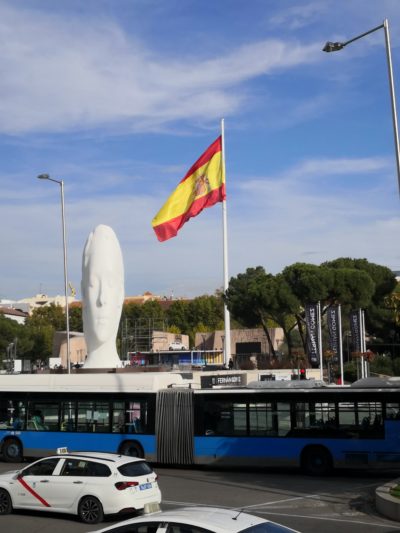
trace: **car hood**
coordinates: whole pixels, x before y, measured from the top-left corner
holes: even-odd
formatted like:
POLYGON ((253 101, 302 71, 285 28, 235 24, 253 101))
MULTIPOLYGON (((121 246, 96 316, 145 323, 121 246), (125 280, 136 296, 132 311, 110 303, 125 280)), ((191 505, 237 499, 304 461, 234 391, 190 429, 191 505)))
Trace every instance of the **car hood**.
POLYGON ((0 480, 8 479, 9 478, 15 475, 20 471, 16 469, 17 470, 12 470, 5 472, 4 471, 1 475, 0 473, 0 480))

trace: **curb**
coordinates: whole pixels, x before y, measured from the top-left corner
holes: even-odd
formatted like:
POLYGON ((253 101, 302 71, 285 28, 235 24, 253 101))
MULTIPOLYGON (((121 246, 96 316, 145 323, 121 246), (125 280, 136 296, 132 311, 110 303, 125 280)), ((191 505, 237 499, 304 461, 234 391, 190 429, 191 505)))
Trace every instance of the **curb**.
POLYGON ((400 521, 400 498, 395 497, 390 494, 390 489, 400 484, 400 478, 377 488, 375 492, 376 500, 376 507, 379 512, 386 517, 396 521, 400 521))

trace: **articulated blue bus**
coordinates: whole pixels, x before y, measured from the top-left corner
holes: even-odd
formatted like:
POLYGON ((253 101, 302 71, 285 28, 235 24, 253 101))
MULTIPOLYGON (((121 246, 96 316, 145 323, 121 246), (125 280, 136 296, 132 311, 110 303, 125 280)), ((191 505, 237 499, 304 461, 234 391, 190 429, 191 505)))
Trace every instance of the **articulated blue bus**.
POLYGON ((152 462, 167 465, 262 466, 300 466, 310 474, 323 475, 335 467, 367 468, 374 467, 400 468, 400 379, 366 379, 349 386, 328 386, 313 380, 287 382, 255 381, 244 387, 204 389, 193 387, 178 374, 166 373, 62 374, 0 376, 0 450, 3 460, 11 462, 20 461, 25 457, 36 457, 54 453, 57 448, 66 447, 72 451, 107 451, 142 457, 152 462))

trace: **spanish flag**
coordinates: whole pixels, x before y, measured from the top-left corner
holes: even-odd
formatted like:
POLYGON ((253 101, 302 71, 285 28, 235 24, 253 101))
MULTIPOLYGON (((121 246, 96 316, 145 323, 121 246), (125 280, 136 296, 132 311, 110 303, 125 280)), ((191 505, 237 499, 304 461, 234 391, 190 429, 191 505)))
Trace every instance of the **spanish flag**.
POLYGON ((222 139, 220 135, 207 149, 190 169, 152 221, 152 225, 159 241, 164 241, 176 236, 181 227, 191 218, 196 216, 204 209, 224 200, 226 196, 224 167, 222 157, 222 139))

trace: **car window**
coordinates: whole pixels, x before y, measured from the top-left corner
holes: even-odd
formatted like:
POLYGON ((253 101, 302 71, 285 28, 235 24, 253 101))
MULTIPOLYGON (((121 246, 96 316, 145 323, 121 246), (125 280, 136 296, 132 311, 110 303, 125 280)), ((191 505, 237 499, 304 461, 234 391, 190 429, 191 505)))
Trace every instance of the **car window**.
POLYGON ((45 459, 34 464, 27 468, 22 471, 22 475, 25 476, 31 475, 35 476, 52 475, 55 468, 59 461, 59 458, 48 458, 50 459, 45 459))
POLYGON ((93 462, 89 462, 88 465, 88 475, 95 477, 108 477, 111 475, 111 471, 109 467, 106 465, 101 463, 93 462))
POLYGON ((95 477, 108 477, 112 474, 108 466, 101 463, 94 462, 81 459, 66 459, 65 463, 62 469, 61 474, 63 476, 95 477))
POLYGON ((183 524, 178 524, 170 523, 167 529, 167 533, 213 533, 212 530, 208 529, 200 528, 195 526, 183 524))
POLYGON ((131 477, 146 475, 153 473, 153 471, 150 465, 144 461, 137 461, 135 462, 127 463, 118 467, 119 472, 124 476, 131 477))
POLYGON ((112 533, 157 533, 157 531, 159 524, 158 522, 150 522, 152 523, 140 524, 130 524, 117 527, 111 529, 112 533))
POLYGON ((271 522, 262 523, 257 525, 251 526, 248 528, 242 530, 242 533, 288 533, 292 531, 291 529, 279 524, 271 522))

